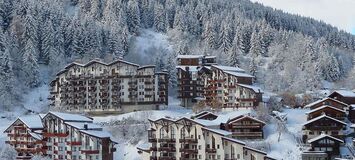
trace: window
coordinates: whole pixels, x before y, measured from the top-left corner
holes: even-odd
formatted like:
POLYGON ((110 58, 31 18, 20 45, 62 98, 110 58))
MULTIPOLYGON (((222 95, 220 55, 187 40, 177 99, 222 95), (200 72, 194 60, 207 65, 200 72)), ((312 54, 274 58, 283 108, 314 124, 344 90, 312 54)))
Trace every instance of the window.
POLYGON ((163 139, 165 135, 164 134, 165 132, 163 126, 160 130, 160 138, 163 139))
POLYGON ((180 136, 181 134, 181 139, 184 139, 185 137, 185 127, 181 128, 180 132, 181 132, 180 136))
POLYGON ((174 139, 175 139, 175 130, 171 125, 171 138, 174 139))

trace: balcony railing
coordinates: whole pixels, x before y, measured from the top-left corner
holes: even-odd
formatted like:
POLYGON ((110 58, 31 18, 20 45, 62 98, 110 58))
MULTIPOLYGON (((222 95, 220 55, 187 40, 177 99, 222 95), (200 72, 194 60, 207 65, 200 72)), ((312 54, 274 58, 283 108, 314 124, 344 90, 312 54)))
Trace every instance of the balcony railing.
POLYGON ((214 148, 207 148, 204 150, 208 153, 216 153, 216 149, 214 148))
POLYGON ((197 139, 193 138, 182 138, 184 139, 179 139, 179 142, 182 143, 196 143, 199 141, 197 139))

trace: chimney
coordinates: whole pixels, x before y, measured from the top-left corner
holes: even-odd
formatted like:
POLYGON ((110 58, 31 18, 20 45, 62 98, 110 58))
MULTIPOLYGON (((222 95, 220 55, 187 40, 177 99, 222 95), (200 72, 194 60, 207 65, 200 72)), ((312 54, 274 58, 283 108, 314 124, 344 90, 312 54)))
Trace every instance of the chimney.
POLYGON ((86 123, 84 123, 84 129, 87 130, 88 128, 88 124, 86 123))

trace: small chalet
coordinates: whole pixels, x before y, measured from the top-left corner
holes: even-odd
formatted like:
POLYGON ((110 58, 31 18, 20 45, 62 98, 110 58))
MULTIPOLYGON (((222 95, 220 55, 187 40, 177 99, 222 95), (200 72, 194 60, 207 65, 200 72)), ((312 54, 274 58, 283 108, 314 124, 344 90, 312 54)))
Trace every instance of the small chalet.
POLYGON ((353 91, 347 90, 337 90, 335 91, 328 96, 329 97, 340 101, 350 105, 353 104, 355 104, 355 93, 353 91))
POLYGON ((241 115, 229 120, 225 123, 222 123, 221 125, 221 129, 224 129, 233 133, 232 137, 235 138, 257 139, 262 139, 263 137, 263 127, 264 127, 266 123, 262 121, 247 115, 241 115))
POLYGON ((196 119, 212 120, 214 120, 219 116, 211 112, 207 111, 203 111, 194 116, 196 119))
POLYGON ((14 147, 18 154, 16 158, 17 159, 31 159, 33 156, 38 154, 41 155, 44 153, 43 144, 41 138, 42 140, 42 135, 41 135, 43 127, 41 119, 39 115, 33 115, 29 116, 26 116, 17 118, 17 119, 3 132, 8 134, 9 140, 4 142, 14 147))
POLYGON ((303 127, 303 139, 304 141, 317 137, 323 133, 326 134, 330 135, 337 138, 342 139, 344 135, 343 130, 344 128, 345 130, 346 123, 344 123, 344 122, 326 115, 322 115, 312 119, 306 122, 303 127))
POLYGON ((323 106, 313 109, 310 111, 306 112, 306 113, 308 116, 307 120, 311 120, 312 119, 320 116, 325 115, 341 120, 344 120, 345 116, 346 118, 346 114, 345 110, 340 109, 332 106, 327 105, 323 105, 323 106))
POLYGON ((303 107, 306 108, 310 108, 312 110, 319 107, 326 105, 335 107, 336 108, 344 110, 348 109, 349 105, 341 101, 331 98, 327 97, 309 104, 303 107))
POLYGON ((314 138, 308 140, 308 142, 311 146, 310 152, 311 151, 325 151, 327 154, 329 159, 340 154, 339 149, 340 144, 344 143, 344 141, 342 140, 329 135, 323 134, 320 135, 314 138))
POLYGON ((318 160, 328 160, 328 154, 324 151, 305 151, 303 152, 302 153, 302 160, 315 160, 313 159, 318 160))

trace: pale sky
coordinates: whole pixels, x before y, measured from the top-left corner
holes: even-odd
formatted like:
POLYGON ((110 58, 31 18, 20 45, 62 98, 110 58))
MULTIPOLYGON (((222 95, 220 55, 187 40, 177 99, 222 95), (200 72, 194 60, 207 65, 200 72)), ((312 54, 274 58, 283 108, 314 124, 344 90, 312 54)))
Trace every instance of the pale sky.
POLYGON ((323 21, 346 31, 351 32, 355 35, 355 0, 250 0, 253 2, 258 2, 271 7, 283 10, 283 11, 304 16, 311 17, 315 19, 323 21))

